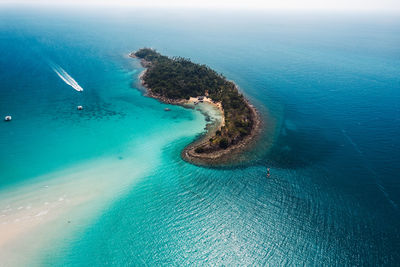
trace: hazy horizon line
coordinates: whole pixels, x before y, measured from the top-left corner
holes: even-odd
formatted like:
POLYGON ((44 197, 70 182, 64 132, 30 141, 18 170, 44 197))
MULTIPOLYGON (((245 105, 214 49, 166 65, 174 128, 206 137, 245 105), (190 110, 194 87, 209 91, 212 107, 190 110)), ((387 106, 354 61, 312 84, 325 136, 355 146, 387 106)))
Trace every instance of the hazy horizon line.
POLYGON ((172 10, 234 10, 257 11, 288 11, 292 12, 296 11, 301 12, 338 12, 351 13, 355 12, 362 13, 400 13, 400 5, 395 7, 381 6, 372 6, 365 5, 361 7, 342 6, 334 4, 316 5, 310 5, 294 6, 278 4, 272 5, 258 4, 255 2, 248 1, 247 3, 239 2, 219 3, 203 1, 202 4, 198 3, 194 3, 190 4, 190 2, 184 3, 179 0, 175 0, 168 3, 142 2, 131 2, 113 1, 113 3, 101 0, 100 1, 92 2, 84 1, 86 2, 68 1, 53 1, 45 0, 32 2, 28 0, 15 1, 5 0, 0 0, 0 7, 33 7, 42 8, 59 7, 100 8, 137 8, 146 9, 150 8, 172 10))

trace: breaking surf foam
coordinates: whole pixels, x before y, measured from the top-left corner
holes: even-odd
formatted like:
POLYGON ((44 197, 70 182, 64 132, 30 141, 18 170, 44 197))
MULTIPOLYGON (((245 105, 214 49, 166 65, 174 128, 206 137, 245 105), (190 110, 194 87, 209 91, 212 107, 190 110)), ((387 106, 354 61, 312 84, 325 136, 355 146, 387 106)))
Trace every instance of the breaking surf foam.
POLYGON ((83 91, 83 88, 67 73, 64 69, 57 65, 53 63, 50 63, 50 65, 55 73, 67 84, 69 85, 77 91, 83 91))

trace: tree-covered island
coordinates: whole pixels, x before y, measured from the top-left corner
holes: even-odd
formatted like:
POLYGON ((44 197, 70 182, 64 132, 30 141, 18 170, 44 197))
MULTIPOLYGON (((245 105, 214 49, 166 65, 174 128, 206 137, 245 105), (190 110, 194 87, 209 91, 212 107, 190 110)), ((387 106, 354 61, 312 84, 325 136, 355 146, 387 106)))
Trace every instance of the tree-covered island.
POLYGON ((191 97, 211 99, 214 104, 218 104, 224 116, 224 124, 201 139, 185 148, 182 155, 185 159, 195 163, 204 163, 208 164, 211 160, 215 161, 234 150, 243 149, 245 145, 251 138, 259 128, 259 117, 253 106, 249 104, 245 98, 238 90, 235 84, 205 65, 196 64, 185 58, 179 57, 170 58, 162 55, 155 50, 147 48, 143 48, 131 54, 131 56, 141 59, 142 65, 147 69, 141 76, 142 84, 147 88, 149 96, 157 98, 164 102, 175 104, 184 104, 184 100, 189 100, 191 97))

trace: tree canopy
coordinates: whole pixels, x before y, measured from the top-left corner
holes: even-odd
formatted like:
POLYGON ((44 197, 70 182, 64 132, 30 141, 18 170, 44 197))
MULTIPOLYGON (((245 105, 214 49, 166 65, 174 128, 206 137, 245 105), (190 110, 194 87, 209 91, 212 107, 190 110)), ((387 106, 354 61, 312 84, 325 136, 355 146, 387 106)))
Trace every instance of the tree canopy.
POLYGON ((218 130, 215 136, 210 139, 210 143, 198 151, 202 153, 220 148, 224 149, 233 144, 237 143, 250 133, 253 124, 251 111, 246 101, 233 82, 229 81, 222 75, 205 65, 193 63, 188 59, 180 57, 176 57, 170 58, 162 55, 155 50, 148 48, 144 48, 135 52, 135 56, 144 60, 148 69, 143 77, 144 84, 155 94, 172 99, 187 99, 194 97, 208 95, 214 102, 220 102, 224 110, 225 122, 225 126, 218 130))

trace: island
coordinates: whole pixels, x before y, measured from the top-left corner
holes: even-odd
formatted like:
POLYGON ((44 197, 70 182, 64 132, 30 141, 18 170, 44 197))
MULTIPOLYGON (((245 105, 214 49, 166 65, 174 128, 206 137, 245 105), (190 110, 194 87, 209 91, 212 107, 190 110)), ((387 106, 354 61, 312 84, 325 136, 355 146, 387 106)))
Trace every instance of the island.
POLYGON ((150 48, 143 48, 135 52, 131 52, 130 56, 141 60, 141 64, 145 69, 140 76, 141 83, 146 89, 148 96, 158 99, 165 103, 185 106, 206 102, 215 106, 221 111, 222 119, 218 125, 208 125, 206 133, 183 149, 181 155, 184 160, 198 165, 215 166, 229 162, 239 153, 247 149, 260 131, 261 120, 257 111, 242 94, 235 83, 226 79, 223 75, 218 73, 207 66, 194 63, 188 59, 180 57, 167 57, 150 48))

